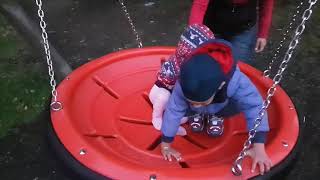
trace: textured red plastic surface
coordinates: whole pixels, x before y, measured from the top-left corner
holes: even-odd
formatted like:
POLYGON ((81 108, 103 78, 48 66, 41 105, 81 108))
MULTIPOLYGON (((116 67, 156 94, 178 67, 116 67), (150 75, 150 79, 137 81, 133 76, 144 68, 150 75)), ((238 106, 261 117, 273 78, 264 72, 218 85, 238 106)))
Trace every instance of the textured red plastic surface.
MULTIPOLYGON (((90 169, 107 177, 115 179, 149 179, 153 174, 159 179, 240 179, 232 175, 230 168, 232 163, 241 149, 247 135, 245 120, 241 114, 225 121, 225 131, 223 136, 218 138, 211 138, 204 134, 196 134, 191 132, 187 125, 188 137, 177 137, 173 145, 177 149, 184 155, 185 163, 165 162, 160 153, 159 145, 160 139, 160 133, 154 129, 151 123, 152 106, 148 100, 148 93, 155 81, 156 73, 159 69, 161 59, 166 58, 174 52, 174 48, 168 47, 154 47, 149 48, 126 50, 107 55, 82 66, 69 75, 58 87, 59 94, 58 98, 63 104, 63 110, 56 112, 51 112, 52 122, 58 137, 65 147, 77 160, 90 169), (79 152, 85 149, 85 153, 79 152)), ((268 112, 271 130, 269 134, 266 149, 274 164, 281 162, 290 152, 296 143, 299 131, 299 126, 297 114, 291 101, 284 91, 278 87, 268 112)), ((259 71, 245 64, 240 64, 241 70, 250 77, 264 97, 268 88, 272 84, 271 80, 263 77, 259 71)), ((250 159, 245 159, 243 174, 240 178, 249 178, 258 174, 249 172, 250 159)))

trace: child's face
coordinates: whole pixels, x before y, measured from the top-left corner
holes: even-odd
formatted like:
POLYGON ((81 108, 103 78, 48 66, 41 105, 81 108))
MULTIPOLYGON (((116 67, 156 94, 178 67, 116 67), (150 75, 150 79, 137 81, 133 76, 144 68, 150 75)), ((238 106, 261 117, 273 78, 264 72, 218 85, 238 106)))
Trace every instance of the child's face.
MULTIPOLYGON (((196 108, 199 108, 200 107, 209 105, 213 100, 216 94, 215 92, 208 100, 201 102, 191 101, 193 100, 187 99, 187 100, 190 104, 192 106, 196 108)), ((220 85, 218 89, 218 91, 221 90, 226 83, 224 80, 220 85)))
POLYGON ((187 100, 190 104, 192 106, 196 108, 202 107, 203 106, 207 106, 208 105, 213 101, 214 95, 212 96, 207 100, 202 102, 198 102, 187 99, 187 100))

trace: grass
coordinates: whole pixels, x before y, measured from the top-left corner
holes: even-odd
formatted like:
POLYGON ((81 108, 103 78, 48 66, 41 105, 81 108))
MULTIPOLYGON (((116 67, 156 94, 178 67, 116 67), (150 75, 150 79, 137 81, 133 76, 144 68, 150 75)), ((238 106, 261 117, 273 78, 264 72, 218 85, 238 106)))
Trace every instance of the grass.
POLYGON ((27 52, 26 45, 22 39, 18 37, 13 28, 7 24, 6 20, 0 15, 0 92, 1 96, 0 101, 0 138, 6 136, 11 129, 21 124, 32 122, 35 118, 44 108, 49 96, 49 86, 45 76, 38 71, 40 69, 34 68, 34 64, 26 61, 28 59, 33 59, 27 52))

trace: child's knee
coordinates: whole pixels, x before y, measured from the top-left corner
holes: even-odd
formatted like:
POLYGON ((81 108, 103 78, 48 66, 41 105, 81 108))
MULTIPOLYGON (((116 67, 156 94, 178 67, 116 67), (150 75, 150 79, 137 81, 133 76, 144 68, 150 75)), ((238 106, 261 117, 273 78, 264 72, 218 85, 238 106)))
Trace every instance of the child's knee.
POLYGON ((158 86, 154 85, 150 91, 149 96, 149 98, 152 104, 159 102, 165 103, 169 100, 170 94, 171 93, 167 90, 163 88, 159 88, 158 86))
POLYGON ((152 118, 152 123, 155 129, 160 130, 161 130, 162 122, 162 118, 154 118, 153 120, 152 118))

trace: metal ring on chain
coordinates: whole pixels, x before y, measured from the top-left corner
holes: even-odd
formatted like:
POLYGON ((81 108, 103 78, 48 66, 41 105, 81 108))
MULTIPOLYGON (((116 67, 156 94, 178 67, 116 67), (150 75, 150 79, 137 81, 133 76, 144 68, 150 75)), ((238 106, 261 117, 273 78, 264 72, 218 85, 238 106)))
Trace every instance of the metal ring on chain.
POLYGON ((62 108, 62 103, 58 101, 55 101, 51 103, 50 106, 53 111, 60 111, 62 108))
POLYGON ((242 169, 241 167, 242 161, 244 157, 244 152, 248 151, 251 145, 252 141, 256 134, 258 128, 266 111, 269 106, 271 102, 271 99, 275 93, 276 89, 276 85, 278 85, 282 79, 283 75, 283 73, 286 69, 289 62, 292 56, 293 51, 296 47, 298 45, 301 34, 304 32, 305 28, 305 23, 310 17, 312 13, 312 9, 313 5, 317 2, 317 0, 311 1, 313 0, 309 0, 310 6, 309 4, 309 8, 306 9, 303 14, 302 21, 300 24, 296 29, 295 34, 290 43, 287 51, 285 56, 282 61, 280 65, 276 75, 273 79, 273 84, 269 89, 267 93, 267 97, 263 104, 258 116, 255 120, 254 123, 254 127, 249 131, 248 136, 249 136, 247 140, 245 141, 244 146, 240 153, 239 153, 238 157, 233 164, 232 169, 233 174, 238 176, 242 174, 242 169), (306 17, 305 18, 307 10, 310 14, 306 17))
POLYGON ((235 164, 232 168, 231 170, 234 175, 236 176, 240 176, 242 173, 242 169, 241 165, 237 164, 235 164))

